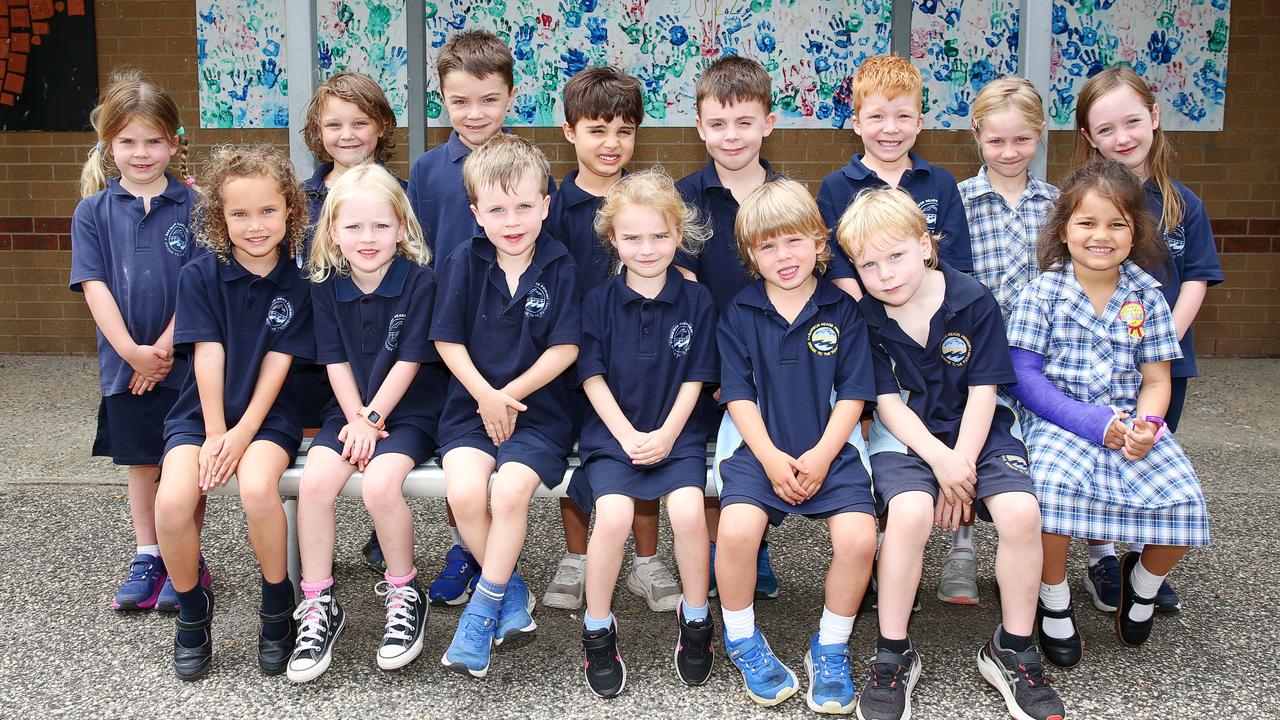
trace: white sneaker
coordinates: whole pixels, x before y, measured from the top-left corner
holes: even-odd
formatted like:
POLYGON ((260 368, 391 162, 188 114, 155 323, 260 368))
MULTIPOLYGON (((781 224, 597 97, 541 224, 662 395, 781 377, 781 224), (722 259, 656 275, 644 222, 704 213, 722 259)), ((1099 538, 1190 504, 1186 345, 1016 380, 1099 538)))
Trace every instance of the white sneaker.
POLYGON ((672 612, 676 610, 681 594, 681 587, 668 567, 660 559, 656 558, 644 563, 633 562, 633 569, 627 580, 627 587, 633 593, 645 599, 650 609, 656 612, 672 612))
POLYGON ((544 606, 567 610, 574 610, 583 606, 585 591, 585 557, 574 557, 567 554, 561 558, 551 582, 544 591, 543 602, 544 606))

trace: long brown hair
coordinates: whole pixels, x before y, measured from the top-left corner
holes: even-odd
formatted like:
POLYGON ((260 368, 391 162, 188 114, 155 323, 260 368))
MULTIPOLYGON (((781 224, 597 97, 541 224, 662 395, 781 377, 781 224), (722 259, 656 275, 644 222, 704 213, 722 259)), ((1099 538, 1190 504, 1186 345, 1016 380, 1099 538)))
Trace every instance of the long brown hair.
POLYGON ((188 174, 188 141, 180 123, 177 105, 163 88, 145 79, 138 70, 126 69, 113 74, 98 104, 91 113, 90 117, 97 139, 82 169, 80 183, 81 197, 88 197, 103 189, 116 169, 109 150, 112 141, 130 122, 137 120, 163 134, 170 145, 178 148, 179 177, 185 179, 188 174))
POLYGON ((1061 271, 1072 260, 1066 243, 1067 230, 1071 217, 1089 192, 1093 192, 1113 203, 1130 222, 1133 239, 1133 246, 1128 258, 1144 270, 1160 278, 1165 277, 1168 258, 1167 248, 1156 232, 1153 220, 1145 208, 1145 194, 1139 179, 1120 162, 1103 158, 1094 158, 1070 173, 1061 187, 1060 194, 1039 237, 1037 251, 1037 259, 1041 271, 1061 271))

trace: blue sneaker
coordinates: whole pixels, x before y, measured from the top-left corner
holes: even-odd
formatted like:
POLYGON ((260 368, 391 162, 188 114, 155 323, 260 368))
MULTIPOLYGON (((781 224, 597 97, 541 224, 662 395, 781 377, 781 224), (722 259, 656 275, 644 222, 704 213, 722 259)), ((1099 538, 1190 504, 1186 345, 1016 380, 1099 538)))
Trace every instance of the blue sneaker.
MULTIPOLYGON (((178 596, 172 582, 172 577, 167 577, 160 592, 154 608, 158 611, 165 612, 177 612, 179 608, 178 596)), ((199 577, 199 585, 208 590, 212 583, 212 577, 203 555, 201 554, 198 567, 199 577)))
POLYGON ((116 593, 112 602, 112 608, 118 610, 129 610, 150 609, 155 607, 162 588, 166 585, 167 573, 162 557, 142 553, 135 555, 132 559, 126 579, 116 593))
POLYGON ((778 581, 772 569, 767 546, 762 544, 758 552, 757 561, 757 578, 755 591, 756 597, 778 598, 780 591, 778 581))
POLYGON ((774 706, 784 701, 798 690, 798 680, 794 672, 781 663, 771 650, 767 642, 757 627, 752 636, 735 642, 730 642, 726 636, 725 647, 728 657, 741 672, 747 694, 753 700, 762 706, 774 706))
POLYGON ((514 572, 510 578, 503 598, 496 631, 495 645, 502 645, 505 641, 517 639, 520 634, 532 632, 537 626, 531 615, 536 603, 535 599, 529 592, 527 586, 518 573, 514 572))
POLYGON ((1182 605, 1181 599, 1178 594, 1171 586, 1166 579, 1162 583, 1156 595, 1156 611, 1161 613, 1172 614, 1180 612, 1182 605))
POLYGON ((479 574, 480 569, 474 557, 460 545, 453 545, 446 554, 445 565, 429 586, 428 595, 430 602, 452 606, 464 604, 469 600, 479 574))
POLYGON ((362 552, 366 566, 381 576, 386 572, 386 562, 375 530, 372 531, 369 539, 363 547, 362 552))
POLYGON ((1120 564, 1118 558, 1113 555, 1102 558, 1097 564, 1088 568, 1085 586, 1092 599, 1093 604, 1098 610, 1109 613, 1114 612, 1120 601, 1120 564))
POLYGON ((829 714, 848 714, 854 711, 856 701, 856 688, 852 679, 848 644, 820 645, 818 636, 815 632, 804 660, 808 678, 807 705, 815 712, 829 714))
POLYGON ((716 543, 711 541, 710 546, 710 571, 708 597, 717 597, 718 593, 715 572, 715 565, 716 543))
POLYGON ((497 616, 489 610, 480 606, 476 603, 469 603, 461 615, 453 638, 441 660, 441 664, 457 672, 480 678, 486 676, 490 662, 490 657, 497 626, 497 616))

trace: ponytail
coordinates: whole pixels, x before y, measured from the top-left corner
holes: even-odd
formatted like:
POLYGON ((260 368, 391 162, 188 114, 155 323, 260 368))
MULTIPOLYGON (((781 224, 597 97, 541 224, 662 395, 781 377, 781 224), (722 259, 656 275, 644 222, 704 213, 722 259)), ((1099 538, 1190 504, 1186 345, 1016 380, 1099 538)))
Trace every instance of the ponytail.
POLYGON ((97 193, 107 186, 108 178, 107 154, 102 142, 98 142, 89 149, 88 157, 82 168, 80 178, 80 193, 82 198, 86 198, 97 193))

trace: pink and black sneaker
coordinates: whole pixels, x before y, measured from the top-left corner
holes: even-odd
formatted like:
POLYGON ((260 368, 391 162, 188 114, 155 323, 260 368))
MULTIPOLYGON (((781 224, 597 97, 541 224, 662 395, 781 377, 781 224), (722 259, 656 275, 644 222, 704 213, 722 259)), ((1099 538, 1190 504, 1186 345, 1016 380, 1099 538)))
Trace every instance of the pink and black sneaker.
MULTIPOLYGON (((163 612, 177 612, 180 605, 177 594, 171 579, 165 579, 157 600, 154 604, 155 610, 163 612)), ((203 554, 199 559, 199 580, 198 585, 206 589, 211 589, 212 577, 203 554)))
POLYGON ((127 577, 114 596, 112 608, 118 610, 131 610, 150 609, 156 606, 162 589, 166 585, 167 573, 162 557, 145 554, 136 554, 132 559, 127 577))

